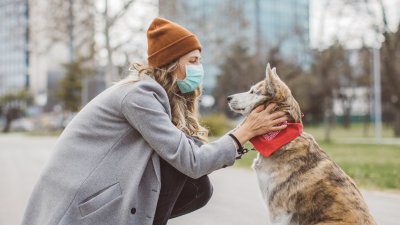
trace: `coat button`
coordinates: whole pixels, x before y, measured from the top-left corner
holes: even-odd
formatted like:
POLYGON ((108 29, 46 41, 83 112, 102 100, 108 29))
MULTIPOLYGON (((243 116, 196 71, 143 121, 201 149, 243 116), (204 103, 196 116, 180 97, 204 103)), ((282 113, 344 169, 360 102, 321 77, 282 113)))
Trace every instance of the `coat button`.
POLYGON ((131 214, 135 214, 136 212, 136 208, 132 208, 131 210, 131 214))

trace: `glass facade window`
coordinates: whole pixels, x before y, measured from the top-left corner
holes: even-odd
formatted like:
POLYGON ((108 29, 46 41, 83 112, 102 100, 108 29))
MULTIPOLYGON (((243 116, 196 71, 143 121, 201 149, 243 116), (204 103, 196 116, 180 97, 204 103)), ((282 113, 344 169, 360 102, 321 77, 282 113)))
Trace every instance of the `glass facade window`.
POLYGON ((18 91, 27 87, 28 83, 27 81, 28 77, 28 41, 27 37, 28 27, 28 15, 27 11, 28 7, 28 1, 18 0, 0 0, 0 95, 2 95, 9 92, 18 91))

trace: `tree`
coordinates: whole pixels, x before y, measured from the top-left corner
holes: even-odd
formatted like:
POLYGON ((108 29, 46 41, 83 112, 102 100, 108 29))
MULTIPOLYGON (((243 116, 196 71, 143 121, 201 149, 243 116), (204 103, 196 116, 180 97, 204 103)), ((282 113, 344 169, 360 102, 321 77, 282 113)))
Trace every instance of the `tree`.
MULTIPOLYGON (((394 31, 389 28, 388 6, 383 3, 388 3, 388 1, 381 0, 376 1, 364 0, 356 0, 352 1, 348 0, 342 0, 346 6, 348 6, 358 13, 352 13, 360 18, 357 19, 368 23, 370 32, 372 32, 375 37, 374 41, 377 42, 370 45, 376 48, 380 48, 381 64, 381 84, 383 88, 381 93, 383 110, 384 122, 392 122, 395 136, 400 138, 400 92, 398 88, 400 84, 400 66, 396 62, 400 60, 400 25, 398 21, 394 22, 398 31, 394 31), (380 43, 382 35, 384 37, 384 41, 380 43)), ((356 33, 360 36, 364 37, 370 35, 366 35, 365 32, 353 32, 351 33, 356 33)), ((370 75, 373 71, 368 71, 370 75)), ((359 24, 352 22, 351 24, 359 24)), ((363 60, 367 62, 369 60, 363 60)))
MULTIPOLYGON (((371 79, 372 71, 372 54, 371 49, 364 45, 363 46, 359 51, 358 63, 359 69, 359 75, 357 79, 357 83, 361 86, 367 88, 368 92, 367 90, 365 98, 368 101, 364 104, 371 105, 372 91, 372 83, 371 79)), ((369 126, 371 113, 369 109, 364 116, 363 123, 363 134, 365 137, 368 136, 369 126)))
POLYGON ((144 31, 145 21, 152 16, 150 13, 134 12, 135 4, 141 4, 146 7, 147 11, 156 10, 156 5, 150 1, 130 0, 108 3, 112 1, 106 0, 99 1, 89 0, 56 0, 43 3, 43 1, 37 0, 30 0, 38 15, 42 15, 34 19, 38 20, 34 27, 33 34, 35 44, 31 46, 40 46, 36 43, 45 42, 47 44, 41 44, 42 48, 38 51, 45 53, 54 45, 59 43, 69 46, 71 54, 71 62, 77 59, 91 63, 93 68, 100 64, 106 65, 105 78, 106 84, 110 84, 118 78, 115 65, 125 65, 129 58, 133 55, 140 58, 144 57, 145 50, 143 44, 137 42, 138 38, 144 31))
MULTIPOLYGON (((334 98, 344 98, 343 89, 342 88, 351 76, 351 67, 346 56, 346 51, 340 43, 336 42, 334 45, 324 50, 315 52, 314 61, 312 67, 312 72, 315 76, 316 83, 314 91, 315 100, 319 107, 322 107, 323 111, 325 127, 325 140, 330 142, 331 136, 331 131, 336 119, 333 109, 334 98)), ((352 107, 350 103, 348 107, 352 107)))
POLYGON ((32 13, 30 20, 31 25, 30 40, 32 44, 30 46, 31 50, 39 54, 46 54, 55 44, 64 44, 70 48, 71 60, 78 56, 82 59, 93 59, 95 47, 95 41, 94 37, 95 27, 95 7, 94 0, 70 0, 64 1, 58 0, 46 2, 39 0, 29 0, 32 13))
POLYGON ((10 130, 12 122, 16 119, 20 118, 25 112, 28 105, 32 104, 33 100, 33 99, 30 93, 25 90, 22 90, 18 92, 14 92, 6 94, 0 97, 0 116, 2 113, 5 117, 6 121, 5 126, 4 126, 2 131, 6 133, 10 130))
POLYGON ((387 118, 383 120, 387 122, 392 122, 395 137, 400 137, 400 92, 399 88, 400 82, 400 67, 397 62, 400 60, 400 24, 397 20, 396 25, 397 30, 392 32, 389 27, 389 23, 387 15, 388 11, 382 0, 377 0, 380 7, 380 13, 373 12, 370 8, 367 9, 370 17, 375 19, 376 22, 370 24, 372 28, 373 28, 377 36, 383 36, 384 40, 380 49, 381 63, 380 61, 381 69, 381 84, 384 88, 381 94, 383 107, 383 115, 387 118))
POLYGON ((88 74, 92 73, 90 68, 85 68, 80 61, 75 61, 71 63, 63 64, 66 72, 64 77, 61 81, 59 85, 60 86, 56 95, 62 102, 65 110, 74 112, 78 111, 81 104, 82 78, 88 74))
POLYGON ((285 61, 285 58, 280 55, 279 46, 271 48, 268 53, 267 60, 260 59, 257 53, 252 56, 245 47, 241 46, 239 42, 230 48, 232 50, 222 64, 220 70, 221 72, 217 78, 217 84, 213 94, 215 95, 218 110, 224 111, 229 117, 235 116, 228 107, 226 100, 226 97, 232 94, 248 91, 250 87, 265 78, 265 67, 268 62, 278 69, 278 73, 284 82, 288 85, 296 99, 300 103, 302 110, 307 116, 305 122, 313 122, 313 115, 318 115, 321 111, 317 111, 322 107, 315 107, 314 101, 316 102, 314 98, 315 92, 313 92, 314 88, 317 84, 315 83, 312 75, 305 72, 300 65, 294 63, 289 61, 285 61))
POLYGON ((105 78, 106 85, 111 85, 113 81, 117 78, 117 69, 114 65, 113 58, 114 53, 120 48, 132 41, 133 37, 132 37, 135 33, 144 30, 138 29, 131 33, 128 38, 116 44, 113 44, 112 39, 112 35, 113 29, 118 22, 120 20, 128 13, 131 7, 137 0, 125 0, 122 7, 118 11, 118 12, 113 15, 109 12, 109 7, 108 0, 105 0, 105 4, 104 11, 100 14, 103 22, 104 26, 103 32, 105 41, 105 49, 107 53, 107 60, 105 78))
POLYGON ((382 43, 381 52, 381 67, 382 87, 384 87, 382 94, 382 102, 385 110, 384 113, 391 116, 393 120, 394 133, 396 137, 400 137, 400 74, 400 65, 395 62, 400 62, 400 24, 396 32, 387 31, 383 34, 386 40, 382 43))
POLYGON ((263 79, 265 75, 264 70, 262 67, 262 64, 257 57, 252 56, 248 53, 248 49, 240 45, 240 42, 236 42, 231 48, 230 47, 231 51, 226 57, 221 66, 220 71, 221 71, 217 78, 217 84, 214 90, 213 94, 216 99, 216 105, 217 109, 222 111, 230 117, 239 116, 230 110, 227 104, 226 97, 233 94, 246 91, 253 85, 257 82, 263 79))

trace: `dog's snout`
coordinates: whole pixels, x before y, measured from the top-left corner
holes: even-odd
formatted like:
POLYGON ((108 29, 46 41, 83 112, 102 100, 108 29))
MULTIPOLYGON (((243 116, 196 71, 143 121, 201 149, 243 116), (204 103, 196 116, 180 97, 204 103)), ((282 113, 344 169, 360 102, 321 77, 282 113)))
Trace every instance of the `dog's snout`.
POLYGON ((228 96, 227 99, 228 102, 232 100, 232 96, 228 96))

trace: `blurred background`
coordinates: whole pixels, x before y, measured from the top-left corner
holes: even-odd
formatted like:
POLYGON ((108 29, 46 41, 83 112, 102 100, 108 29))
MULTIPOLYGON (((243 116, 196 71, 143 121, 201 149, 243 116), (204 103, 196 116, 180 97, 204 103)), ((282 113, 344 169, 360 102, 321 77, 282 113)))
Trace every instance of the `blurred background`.
MULTIPOLYGON (((393 193, 398 197, 400 184, 400 0, 209 0, 0 0, 0 175, 7 178, 0 192, 24 186, 22 193, 2 197, 10 199, 19 198, 23 207, 36 178, 46 160, 57 137, 76 113, 98 94, 117 81, 129 74, 129 65, 134 62, 147 63, 147 49, 146 30, 155 17, 160 16, 174 21, 189 29, 198 36, 203 46, 202 59, 206 74, 200 110, 201 122, 210 129, 211 140, 220 136, 235 126, 242 118, 228 109, 225 96, 248 90, 250 86, 263 79, 267 62, 276 67, 281 79, 289 85, 304 114, 305 130, 314 135, 323 148, 363 189, 393 193), (18 183, 22 176, 25 183, 18 183)), ((254 151, 235 164, 239 168, 249 168, 255 155, 254 151)), ((0 208, 0 223, 6 225, 1 216, 11 212, 0 208)), ((14 211, 15 217, 20 216, 22 208, 14 211)))

